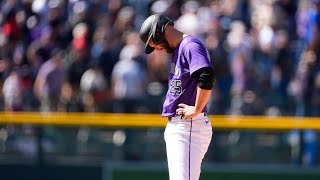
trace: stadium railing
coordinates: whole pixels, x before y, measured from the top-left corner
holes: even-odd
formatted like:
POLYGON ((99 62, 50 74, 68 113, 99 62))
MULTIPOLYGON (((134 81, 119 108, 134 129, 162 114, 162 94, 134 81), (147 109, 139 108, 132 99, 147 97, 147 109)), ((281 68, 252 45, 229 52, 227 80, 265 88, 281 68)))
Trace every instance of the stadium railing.
MULTIPOLYGON (((143 128, 154 127, 165 127, 167 120, 166 118, 162 118, 160 114, 127 114, 105 113, 66 113, 52 112, 48 113, 30 112, 2 112, 0 115, 0 124, 25 124, 44 125, 67 126, 79 126, 84 125, 88 126, 111 127, 139 127, 143 128)), ((320 117, 298 117, 280 116, 276 117, 262 116, 239 116, 217 115, 209 115, 209 119, 211 120, 213 128, 218 129, 248 129, 279 130, 302 129, 309 129, 320 130, 320 117)))

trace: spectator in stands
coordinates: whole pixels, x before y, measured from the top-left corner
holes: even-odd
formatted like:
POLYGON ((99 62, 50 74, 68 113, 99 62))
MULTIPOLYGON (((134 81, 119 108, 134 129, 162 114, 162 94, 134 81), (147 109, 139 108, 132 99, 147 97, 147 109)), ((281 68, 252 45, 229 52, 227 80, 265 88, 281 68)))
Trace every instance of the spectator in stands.
POLYGON ((80 88, 80 84, 81 78, 83 74, 88 68, 90 50, 90 46, 88 40, 89 33, 89 29, 88 24, 84 23, 86 22, 82 22, 77 24, 73 27, 72 34, 72 40, 70 43, 69 49, 67 52, 68 65, 66 67, 65 66, 67 75, 66 76, 67 80, 66 80, 70 85, 72 92, 75 96, 76 97, 78 97, 81 92, 80 88))
POLYGON ((3 85, 2 90, 4 97, 5 107, 5 111, 19 111, 23 110, 22 99, 21 79, 20 76, 16 70, 13 70, 10 74, 5 80, 3 85))
MULTIPOLYGON (((147 83, 145 65, 144 67, 141 61, 142 59, 140 55, 141 53, 141 48, 136 44, 126 44, 121 51, 119 61, 115 65, 114 69, 112 73, 112 90, 114 97, 116 100, 114 111, 117 112, 128 112, 132 113, 135 112, 139 112, 139 107, 141 103, 142 98, 146 96, 145 89, 147 83)), ((136 33, 136 38, 138 37, 136 33)))
POLYGON ((197 10, 198 10, 200 6, 198 2, 197 1, 189 0, 191 1, 187 1, 182 5, 181 10, 182 13, 180 17, 176 20, 175 25, 177 29, 190 35, 194 36, 198 36, 200 31, 203 28, 199 26, 199 20, 197 14, 197 10))
POLYGON ((80 88, 82 96, 83 96, 83 101, 82 99, 85 108, 85 112, 97 112, 102 111, 102 105, 103 107, 105 100, 106 102, 107 89, 108 91, 107 83, 103 74, 100 68, 97 64, 92 64, 90 68, 84 72, 84 73, 81 78, 80 84, 80 88))
POLYGON ((56 49, 52 52, 52 57, 41 66, 38 74, 37 75, 34 85, 34 93, 41 103, 41 111, 57 111, 61 92, 62 85, 65 79, 65 73, 64 62, 65 54, 62 50, 56 49))
MULTIPOLYGON (((300 117, 307 116, 312 116, 312 104, 315 81, 315 73, 319 72, 319 67, 317 64, 317 58, 313 50, 305 50, 301 56, 296 72, 295 76, 291 84, 291 94, 294 95, 296 102, 296 116, 300 117)), ((293 161, 297 163, 302 163, 306 165, 311 166, 315 164, 316 158, 316 136, 315 132, 311 130, 308 130, 303 132, 297 131, 293 131, 291 135, 292 136, 299 139, 301 143, 300 149, 300 156, 293 156, 293 161)), ((293 144, 293 146, 299 146, 300 144, 293 144)))

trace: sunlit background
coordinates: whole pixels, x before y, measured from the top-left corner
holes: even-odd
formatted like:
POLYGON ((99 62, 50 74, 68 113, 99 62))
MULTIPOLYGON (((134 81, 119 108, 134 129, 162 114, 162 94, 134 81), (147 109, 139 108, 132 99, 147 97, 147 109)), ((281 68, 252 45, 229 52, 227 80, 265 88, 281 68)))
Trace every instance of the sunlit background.
MULTIPOLYGON (((254 116, 253 121, 258 123, 262 117, 271 117, 281 121, 284 116, 304 122, 303 117, 320 117, 320 0, 134 0, 1 0, 0 5, 0 111, 4 112, 0 117, 0 179, 20 180, 25 179, 76 179, 106 180, 135 179, 168 179, 165 149, 163 137, 164 126, 153 125, 153 121, 158 121, 167 88, 168 67, 171 56, 163 52, 156 52, 148 56, 144 55, 144 46, 140 40, 138 32, 143 21, 151 14, 161 13, 173 20, 177 29, 201 39, 208 49, 214 69, 215 81, 213 92, 208 104, 209 117, 218 116, 227 121, 228 117, 254 116), (68 113, 78 113, 72 121, 66 116, 61 115, 58 125, 44 120, 51 112, 68 113), (120 126, 111 126, 102 122, 109 122, 101 113, 108 114, 124 123, 120 126), (150 123, 147 127, 129 123, 132 115, 150 123), (11 123, 19 118, 14 115, 22 112, 31 112, 35 118, 20 118, 18 123, 11 123), (86 123, 82 113, 91 116, 101 122, 92 126, 86 123), (38 119, 44 123, 32 123, 38 119), (141 116, 155 114, 159 116, 141 116)), ((302 179, 320 179, 319 159, 319 128, 286 128, 278 129, 276 121, 271 128, 222 127, 216 128, 213 120, 214 135, 203 164, 202 179, 302 179)))

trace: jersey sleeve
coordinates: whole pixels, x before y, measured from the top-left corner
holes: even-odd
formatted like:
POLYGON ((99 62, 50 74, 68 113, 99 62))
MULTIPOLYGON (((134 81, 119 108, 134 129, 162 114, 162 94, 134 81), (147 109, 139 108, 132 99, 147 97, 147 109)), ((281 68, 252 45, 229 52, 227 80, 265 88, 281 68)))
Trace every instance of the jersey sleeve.
POLYGON ((207 49, 206 48, 201 42, 193 41, 191 42, 190 42, 184 47, 184 51, 186 59, 189 65, 190 73, 190 75, 196 71, 204 67, 212 67, 207 49))

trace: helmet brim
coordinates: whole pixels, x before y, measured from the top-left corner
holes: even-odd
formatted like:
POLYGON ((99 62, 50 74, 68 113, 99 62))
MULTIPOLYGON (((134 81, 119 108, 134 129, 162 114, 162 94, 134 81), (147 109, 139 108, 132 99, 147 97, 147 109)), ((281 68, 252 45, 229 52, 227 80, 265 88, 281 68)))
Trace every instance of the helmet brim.
POLYGON ((148 54, 152 53, 153 52, 155 48, 154 48, 150 46, 149 47, 149 43, 152 37, 152 33, 151 32, 146 42, 145 47, 145 53, 148 54))

